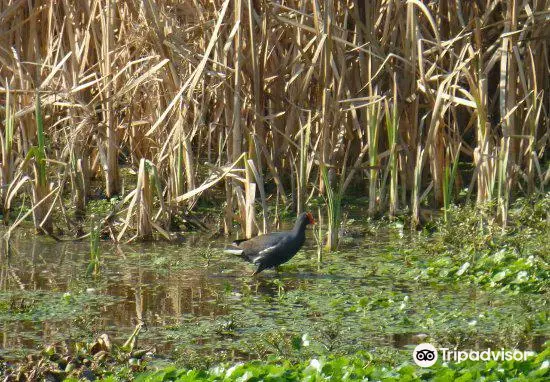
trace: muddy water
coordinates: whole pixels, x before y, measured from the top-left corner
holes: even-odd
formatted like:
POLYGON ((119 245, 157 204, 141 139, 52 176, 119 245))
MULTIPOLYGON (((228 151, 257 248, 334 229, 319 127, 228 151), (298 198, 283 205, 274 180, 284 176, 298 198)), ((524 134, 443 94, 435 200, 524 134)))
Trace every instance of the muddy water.
POLYGON ((185 357, 194 354, 225 354, 227 358, 242 358, 307 351, 315 353, 332 352, 345 353, 359 350, 402 349, 425 339, 444 345, 480 348, 484 346, 539 348, 544 340, 544 324, 522 321, 536 310, 538 296, 508 296, 457 284, 421 284, 415 281, 414 267, 422 267, 422 262, 403 258, 400 252, 404 239, 390 235, 357 238, 347 244, 344 251, 326 256, 322 264, 317 264, 317 250, 310 238, 305 249, 278 272, 269 270, 254 278, 250 277, 253 268, 239 259, 222 253, 223 240, 207 240, 199 235, 190 236, 181 244, 154 243, 119 246, 103 243, 101 247, 101 270, 98 276, 87 275, 89 244, 85 242, 55 242, 50 239, 21 232, 11 240, 9 251, 4 248, 0 264, 0 355, 9 358, 40 349, 46 344, 91 339, 106 332, 116 341, 124 342, 138 322, 144 322, 146 329, 139 336, 140 347, 154 347, 157 352, 168 357, 185 357))

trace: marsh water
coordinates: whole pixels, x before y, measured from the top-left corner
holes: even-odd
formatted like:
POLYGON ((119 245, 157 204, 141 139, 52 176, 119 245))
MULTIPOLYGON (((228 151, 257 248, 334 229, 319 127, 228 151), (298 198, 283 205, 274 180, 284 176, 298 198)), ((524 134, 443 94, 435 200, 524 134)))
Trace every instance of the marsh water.
POLYGON ((224 239, 211 239, 202 234, 191 234, 178 244, 159 242, 116 246, 102 242, 100 274, 93 276, 87 273, 90 251, 88 242, 58 242, 20 230, 11 240, 9 251, 4 248, 0 264, 0 356, 8 359, 39 350, 51 343, 90 340, 105 332, 117 343, 122 344, 130 335, 138 321, 145 324, 138 341, 138 346, 168 358, 188 359, 210 357, 217 359, 242 359, 263 357, 270 354, 343 353, 365 350, 383 357, 409 348, 422 341, 466 349, 490 347, 538 350, 545 339, 546 322, 532 317, 539 313, 542 296, 485 291, 463 283, 445 283, 418 281, 418 273, 424 265, 423 254, 412 256, 404 250, 412 239, 397 232, 365 232, 344 242, 339 252, 324 255, 321 264, 317 260, 317 248, 310 232, 306 246, 297 256, 278 270, 269 270, 250 278, 253 268, 238 258, 223 253, 224 239))

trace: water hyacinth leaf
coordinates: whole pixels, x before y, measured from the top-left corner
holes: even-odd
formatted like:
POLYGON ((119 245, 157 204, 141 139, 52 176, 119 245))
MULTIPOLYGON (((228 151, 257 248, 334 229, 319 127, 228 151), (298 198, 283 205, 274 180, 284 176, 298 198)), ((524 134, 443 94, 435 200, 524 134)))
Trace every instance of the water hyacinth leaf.
POLYGON ((492 281, 497 282, 501 281, 505 278, 506 278, 508 273, 507 270, 504 270, 497 273, 492 277, 492 281))
POLYGON ((469 262, 465 262, 456 273, 457 276, 461 276, 462 275, 469 269, 470 265, 470 263, 469 262))
POLYGON ((518 272, 514 281, 516 283, 521 283, 528 282, 529 280, 529 273, 526 271, 521 271, 519 272, 518 272))

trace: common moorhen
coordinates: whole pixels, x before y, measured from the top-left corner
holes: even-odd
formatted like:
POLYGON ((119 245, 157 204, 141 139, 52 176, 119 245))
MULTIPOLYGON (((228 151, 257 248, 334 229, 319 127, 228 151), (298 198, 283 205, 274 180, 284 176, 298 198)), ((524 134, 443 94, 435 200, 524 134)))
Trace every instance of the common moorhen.
POLYGON ((305 232, 307 224, 315 224, 312 214, 308 212, 299 215, 293 229, 289 231, 276 232, 262 235, 249 239, 237 240, 233 242, 234 247, 226 249, 225 252, 240 255, 240 256, 258 266, 253 275, 257 274, 265 269, 277 266, 290 260, 300 249, 305 241, 305 232))

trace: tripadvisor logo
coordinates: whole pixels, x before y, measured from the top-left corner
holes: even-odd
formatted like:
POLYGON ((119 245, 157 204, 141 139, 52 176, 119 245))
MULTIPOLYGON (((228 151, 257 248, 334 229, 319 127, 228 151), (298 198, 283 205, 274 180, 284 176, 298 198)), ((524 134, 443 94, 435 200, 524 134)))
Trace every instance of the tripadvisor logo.
POLYGON ((438 358, 438 354, 436 348, 432 345, 428 343, 423 343, 416 346, 413 352, 413 359, 416 364, 421 367, 429 367, 435 364, 438 358))
MULTIPOLYGON (((501 349, 497 351, 489 349, 482 351, 471 350, 467 351, 452 350, 448 348, 439 348, 442 354, 442 360, 446 362, 450 361, 459 363, 466 360, 477 361, 488 361, 492 360, 497 361, 508 361, 512 360, 519 361, 525 361, 530 356, 534 355, 536 353, 530 351, 510 350, 501 349)), ((438 358, 438 350, 432 345, 428 343, 423 343, 416 346, 413 352, 413 359, 416 364, 421 367, 429 367, 434 365, 438 358)))

